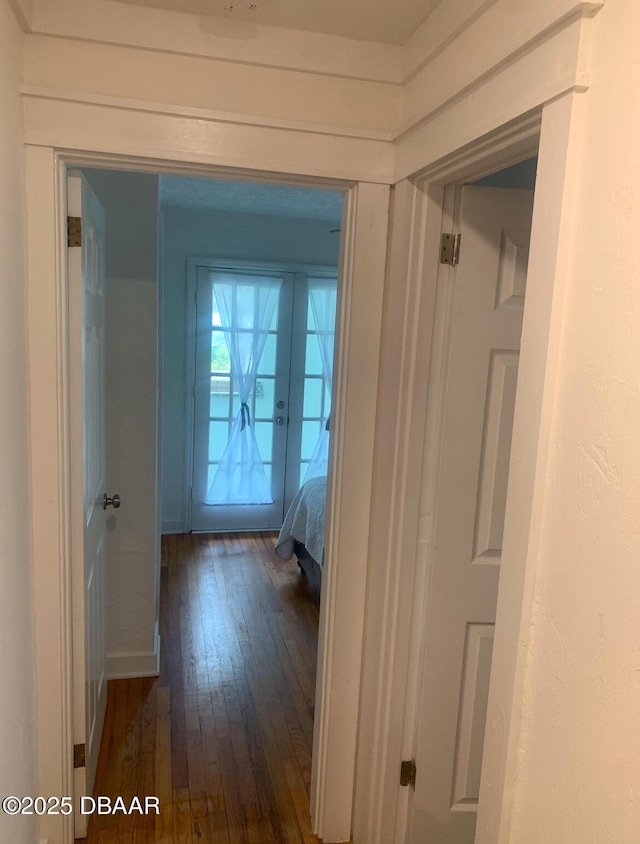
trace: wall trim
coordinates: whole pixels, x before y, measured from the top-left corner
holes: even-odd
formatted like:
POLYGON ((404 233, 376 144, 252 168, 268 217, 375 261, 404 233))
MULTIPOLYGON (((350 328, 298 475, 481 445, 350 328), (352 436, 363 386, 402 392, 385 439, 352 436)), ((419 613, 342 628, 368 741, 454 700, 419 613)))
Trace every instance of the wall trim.
POLYGON ((160 653, 161 641, 158 632, 156 631, 154 650, 146 652, 107 653, 107 679, 122 679, 159 676, 160 671, 160 653))
POLYGON ((26 95, 23 99, 25 114, 25 141, 28 145, 65 150, 78 150, 83 157, 87 154, 108 155, 141 160, 148 170, 155 161, 164 173, 171 162, 184 172, 180 165, 224 168, 228 176, 238 173, 253 178, 256 170, 274 179, 279 174, 309 182, 314 179, 370 182, 388 184, 392 181, 395 151, 391 141, 334 134, 249 122, 222 122, 186 114, 153 110, 147 111, 115 101, 107 103, 26 95))
POLYGON ((211 122, 284 129, 290 131, 389 142, 393 140, 394 133, 390 131, 335 126, 324 124, 229 112, 149 101, 123 98, 83 92, 61 91, 57 89, 23 84, 21 88, 22 97, 29 98, 83 104, 104 106, 109 108, 191 118, 211 122))
POLYGON ((181 534, 185 533, 183 521, 181 520, 176 519, 172 520, 163 520, 161 523, 161 535, 176 534, 181 534))

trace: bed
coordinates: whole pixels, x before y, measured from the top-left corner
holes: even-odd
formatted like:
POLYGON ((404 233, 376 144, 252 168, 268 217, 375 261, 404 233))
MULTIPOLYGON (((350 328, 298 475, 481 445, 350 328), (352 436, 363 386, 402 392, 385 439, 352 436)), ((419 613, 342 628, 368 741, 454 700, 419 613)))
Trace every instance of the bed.
POLYGON ((312 478, 303 484, 296 494, 287 512, 275 546, 275 552, 282 560, 289 560, 295 554, 301 569, 306 575, 312 587, 319 592, 324 554, 325 507, 327 480, 326 476, 312 478))

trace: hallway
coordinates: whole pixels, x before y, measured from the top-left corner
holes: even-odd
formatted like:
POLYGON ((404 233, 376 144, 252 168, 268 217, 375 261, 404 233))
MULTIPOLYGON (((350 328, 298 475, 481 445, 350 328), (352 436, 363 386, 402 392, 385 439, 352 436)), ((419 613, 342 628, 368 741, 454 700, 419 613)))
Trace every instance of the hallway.
POLYGON ((278 560, 273 551, 274 533, 163 536, 160 622, 161 626, 161 672, 158 678, 109 681, 108 705, 94 795, 122 796, 127 806, 134 795, 159 797, 160 815, 92 815, 86 844, 166 842, 217 844, 309 844, 320 841, 310 832, 309 795, 319 605, 295 563, 278 560))

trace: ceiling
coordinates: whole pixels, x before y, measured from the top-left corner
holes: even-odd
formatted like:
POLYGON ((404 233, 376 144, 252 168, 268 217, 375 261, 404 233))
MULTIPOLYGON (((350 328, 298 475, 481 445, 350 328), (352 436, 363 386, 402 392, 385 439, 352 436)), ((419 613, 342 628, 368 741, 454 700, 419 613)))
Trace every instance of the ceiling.
POLYGON ((185 208, 287 218, 340 224, 343 197, 341 192, 297 187, 213 179, 172 176, 160 176, 159 200, 161 204, 185 208))
POLYGON ((402 44, 417 28, 429 13, 441 0, 119 0, 132 4, 171 10, 204 16, 255 22, 262 24, 337 35, 360 40, 402 44), (233 11, 226 11, 227 6, 233 7, 233 11), (258 7, 251 9, 252 4, 258 7))

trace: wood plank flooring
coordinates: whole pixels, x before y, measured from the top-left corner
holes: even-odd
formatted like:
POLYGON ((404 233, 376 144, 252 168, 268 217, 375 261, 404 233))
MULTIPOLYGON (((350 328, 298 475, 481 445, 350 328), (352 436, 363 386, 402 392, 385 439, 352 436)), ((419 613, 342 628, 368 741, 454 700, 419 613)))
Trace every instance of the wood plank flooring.
POLYGON ((273 533, 164 536, 161 590, 161 672, 158 678, 110 681, 108 706, 94 794, 123 798, 128 805, 133 797, 156 796, 160 799, 160 815, 91 815, 86 844, 168 842, 180 844, 303 844, 321 841, 310 832, 309 802, 315 673, 317 652, 318 604, 294 561, 283 562, 273 553, 273 533))

